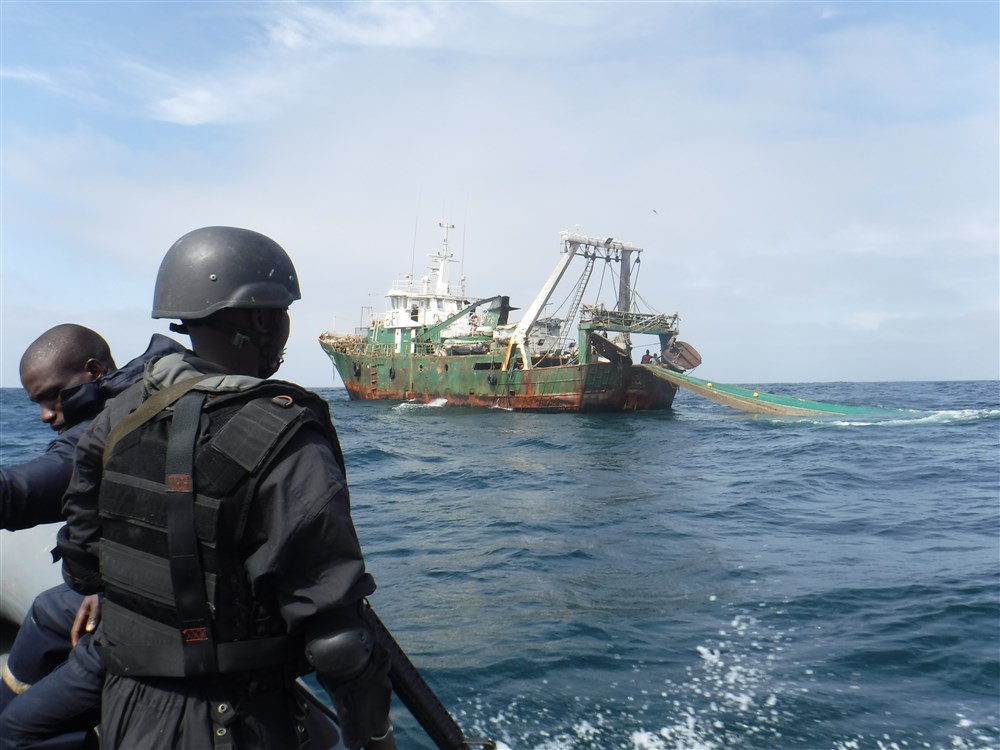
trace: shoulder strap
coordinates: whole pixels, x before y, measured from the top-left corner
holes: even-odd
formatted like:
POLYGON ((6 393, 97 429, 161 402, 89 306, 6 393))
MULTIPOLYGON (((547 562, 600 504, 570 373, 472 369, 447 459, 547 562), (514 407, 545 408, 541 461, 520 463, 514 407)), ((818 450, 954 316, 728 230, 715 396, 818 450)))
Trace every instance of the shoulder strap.
POLYGON ((143 402, 111 430, 105 443, 103 454, 103 463, 106 464, 113 449, 120 440, 147 422, 160 412, 175 402, 201 382, 214 374, 206 374, 176 383, 158 392, 143 402))
MULTIPOLYGON (((126 645, 101 647, 109 671, 116 674, 170 677, 202 677, 284 666, 294 662, 297 651, 288 635, 218 643, 211 628, 214 617, 205 582, 194 518, 195 482, 195 447, 206 393, 192 392, 177 398, 167 442, 164 484, 168 499, 166 515, 169 573, 181 637, 163 645, 126 645)), ((222 397, 227 400, 251 397, 222 427, 203 450, 198 475, 231 492, 244 477, 254 477, 254 471, 288 440, 306 419, 310 409, 296 405, 290 395, 261 395, 262 389, 222 397)), ((242 529, 255 485, 253 481, 241 490, 237 528, 242 529)), ((171 628, 171 636, 179 633, 171 628)))
POLYGON ((205 393, 190 393, 179 399, 175 409, 167 443, 165 487, 168 494, 167 521, 169 562, 176 610, 179 618, 183 645, 184 674, 189 677, 217 674, 218 668, 208 603, 194 522, 194 450, 199 431, 200 418, 205 397, 205 393))

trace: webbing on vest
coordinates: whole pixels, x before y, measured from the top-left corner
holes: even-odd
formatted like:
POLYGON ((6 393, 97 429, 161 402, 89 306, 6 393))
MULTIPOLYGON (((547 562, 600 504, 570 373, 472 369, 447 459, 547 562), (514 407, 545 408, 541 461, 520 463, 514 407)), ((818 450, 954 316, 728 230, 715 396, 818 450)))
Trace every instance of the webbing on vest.
MULTIPOLYGON (((219 400, 259 395, 246 403, 204 444, 195 444, 203 435, 199 425, 202 413, 211 414, 213 407, 193 401, 214 401, 197 391, 179 397, 166 436, 164 487, 166 502, 141 511, 119 498, 112 512, 167 531, 167 554, 161 558, 107 539, 102 540, 102 558, 121 576, 106 573, 106 582, 149 598, 152 591, 163 591, 167 596, 160 601, 173 609, 181 626, 159 622, 115 602, 109 593, 103 607, 105 632, 117 645, 97 647, 110 673, 133 676, 192 677, 214 674, 227 675, 289 666, 301 657, 301 645, 286 635, 235 641, 216 629, 210 573, 199 556, 200 546, 196 532, 195 510, 202 506, 195 505, 196 490, 203 482, 226 493, 235 490, 241 480, 254 477, 254 472, 292 437, 314 411, 295 403, 281 383, 219 400), (204 671, 212 668, 211 644, 214 644, 215 673, 204 671), (193 462, 197 461, 199 476, 193 477, 193 462), (142 581, 138 587, 129 581, 142 581)), ((245 499, 236 505, 237 529, 242 529, 255 485, 253 481, 239 490, 245 499)), ((120 485, 129 476, 119 471, 115 474, 120 485)))
POLYGON ((175 406, 167 444, 165 480, 165 487, 169 500, 167 514, 168 550, 176 607, 180 622, 183 647, 184 675, 191 677, 217 674, 218 669, 207 595, 205 588, 194 520, 194 452, 205 395, 200 392, 190 392, 181 397, 175 406))
MULTIPOLYGON (((163 641, 171 641, 162 645, 145 644, 105 646, 99 645, 97 649, 109 673, 134 677, 186 677, 183 652, 187 650, 176 637, 176 630, 156 621, 140 616, 112 602, 105 601, 102 607, 102 615, 106 627, 128 628, 145 636, 152 635, 163 641)), ((301 645, 297 646, 287 635, 249 640, 217 643, 216 648, 219 675, 235 675, 254 670, 277 669, 287 667, 301 652, 301 645)))
POLYGON ((214 375, 204 374, 199 376, 181 381, 159 391, 144 401, 131 413, 114 426, 106 439, 103 454, 103 463, 106 465, 113 449, 121 439, 141 426, 186 394, 200 382, 214 375))

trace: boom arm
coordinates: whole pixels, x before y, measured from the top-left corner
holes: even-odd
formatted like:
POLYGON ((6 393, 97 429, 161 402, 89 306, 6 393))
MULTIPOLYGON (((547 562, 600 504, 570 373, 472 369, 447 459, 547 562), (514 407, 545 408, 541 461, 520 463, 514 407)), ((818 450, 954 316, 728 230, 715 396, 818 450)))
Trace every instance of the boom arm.
POLYGON ((537 320, 542 310, 547 303, 576 253, 580 243, 571 239, 567 241, 563 254, 549 278, 536 297, 526 310, 511 337, 511 345, 508 349, 508 361, 511 348, 516 345, 520 350, 522 357, 522 367, 527 370, 532 367, 530 353, 526 346, 527 336, 537 320))
POLYGON ((620 286, 619 310, 628 311, 631 297, 630 279, 627 272, 628 263, 632 253, 641 253, 642 249, 610 237, 606 238, 596 238, 569 232, 562 232, 561 237, 564 244, 563 254, 549 278, 525 313, 512 335, 504 365, 505 368, 509 366, 514 345, 521 351, 523 369, 531 369, 532 365, 528 337, 542 310, 549 300, 572 260, 582 247, 587 248, 582 252, 589 257, 600 257, 622 263, 626 270, 623 269, 620 286))
POLYGON ((432 326, 422 329, 420 336, 421 340, 429 341, 450 325, 472 311, 484 304, 503 299, 503 295, 498 295, 493 297, 480 299, 467 306, 455 314, 432 326))

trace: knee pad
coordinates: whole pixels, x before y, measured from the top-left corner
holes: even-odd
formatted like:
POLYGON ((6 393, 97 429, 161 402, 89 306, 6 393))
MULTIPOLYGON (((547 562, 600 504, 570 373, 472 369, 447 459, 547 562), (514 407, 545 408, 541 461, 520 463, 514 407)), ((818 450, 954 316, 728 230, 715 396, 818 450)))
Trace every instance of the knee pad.
POLYGON ((374 636, 365 624, 361 624, 351 627, 337 629, 311 638, 306 644, 305 653, 308 660, 320 677, 334 683, 343 683, 359 675, 367 666, 374 648, 374 636))

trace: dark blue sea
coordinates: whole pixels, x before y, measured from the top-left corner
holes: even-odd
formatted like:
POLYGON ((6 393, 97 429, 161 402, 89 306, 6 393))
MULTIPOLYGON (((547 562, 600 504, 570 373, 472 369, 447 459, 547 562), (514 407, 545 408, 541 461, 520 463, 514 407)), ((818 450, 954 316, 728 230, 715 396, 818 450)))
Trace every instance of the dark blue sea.
MULTIPOLYGON (((836 418, 763 417, 741 413, 681 391, 672 412, 618 415, 548 415, 348 401, 344 390, 325 390, 347 459, 356 525, 371 569, 380 585, 371 603, 469 736, 490 736, 517 750, 697 750, 801 748, 819 750, 1000 749, 1000 383, 992 382, 831 383, 759 386, 768 391, 835 403, 907 408, 895 416, 836 418)), ((20 390, 3 391, 3 464, 49 439, 20 390)), ((400 748, 433 748, 402 706, 393 716, 400 748)))

